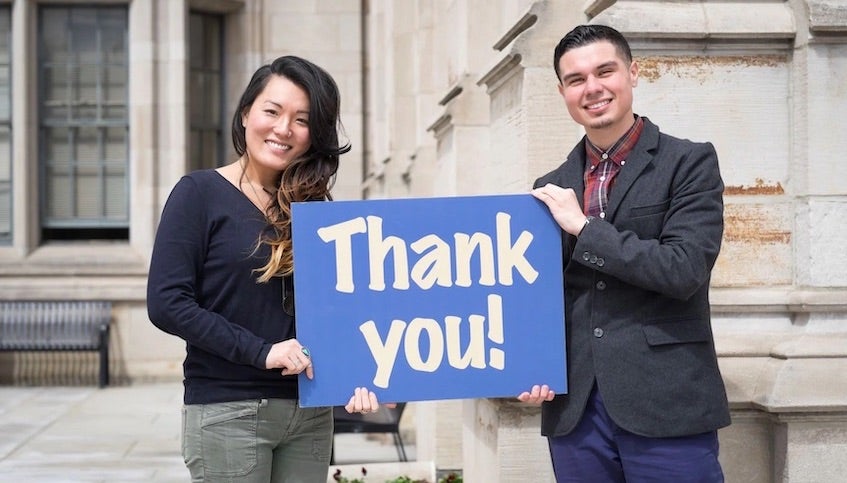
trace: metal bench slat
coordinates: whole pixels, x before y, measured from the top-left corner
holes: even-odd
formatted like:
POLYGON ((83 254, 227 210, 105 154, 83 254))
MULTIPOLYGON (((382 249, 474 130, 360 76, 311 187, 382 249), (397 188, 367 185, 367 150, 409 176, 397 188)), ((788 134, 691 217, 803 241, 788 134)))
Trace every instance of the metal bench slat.
POLYGON ((100 386, 108 385, 108 335, 111 318, 111 302, 105 301, 0 301, 0 351, 79 351, 88 350, 100 352, 101 364, 100 386))

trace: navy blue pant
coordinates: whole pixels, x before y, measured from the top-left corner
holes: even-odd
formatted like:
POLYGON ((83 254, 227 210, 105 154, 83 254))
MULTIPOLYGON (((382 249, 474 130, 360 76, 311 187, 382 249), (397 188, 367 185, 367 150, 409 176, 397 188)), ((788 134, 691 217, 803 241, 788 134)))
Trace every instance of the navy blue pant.
POLYGON ((637 435, 621 428, 610 419, 595 385, 580 423, 569 435, 548 438, 553 465, 557 483, 573 482, 620 483, 720 483, 725 480, 718 460, 718 440, 716 431, 691 436, 667 438, 651 438, 637 435))

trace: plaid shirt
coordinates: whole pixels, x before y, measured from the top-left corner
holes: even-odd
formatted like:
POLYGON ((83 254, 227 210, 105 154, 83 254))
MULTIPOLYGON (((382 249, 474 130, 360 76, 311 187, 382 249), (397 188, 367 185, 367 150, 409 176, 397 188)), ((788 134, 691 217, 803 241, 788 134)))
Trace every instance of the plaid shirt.
POLYGON ((637 142, 643 129, 644 123, 643 118, 636 116, 634 124, 609 150, 604 152, 586 138, 586 152, 588 161, 584 175, 585 188, 584 195, 584 213, 588 216, 593 216, 605 219, 605 211, 607 207, 609 194, 616 176, 625 164, 627 157, 637 142))

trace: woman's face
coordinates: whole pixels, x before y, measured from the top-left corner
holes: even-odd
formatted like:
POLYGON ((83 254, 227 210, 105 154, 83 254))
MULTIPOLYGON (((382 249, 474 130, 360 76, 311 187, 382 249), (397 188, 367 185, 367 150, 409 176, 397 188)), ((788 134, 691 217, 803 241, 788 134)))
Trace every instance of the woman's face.
POLYGON ((307 152, 311 145, 309 126, 309 98, 304 89, 282 76, 272 74, 265 87, 242 117, 242 123, 245 128, 246 152, 250 161, 257 164, 256 168, 280 171, 284 170, 292 161, 307 152))

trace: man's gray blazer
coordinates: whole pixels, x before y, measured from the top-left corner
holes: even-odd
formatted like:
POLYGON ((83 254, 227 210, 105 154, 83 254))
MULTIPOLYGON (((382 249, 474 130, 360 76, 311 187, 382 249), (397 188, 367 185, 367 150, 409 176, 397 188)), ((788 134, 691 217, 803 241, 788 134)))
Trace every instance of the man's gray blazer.
MULTIPOLYGON (((605 219, 587 224, 578 238, 563 232, 567 358, 569 392, 542 405, 542 433, 551 437, 569 433, 579 421, 595 380, 609 415, 622 429, 651 438, 699 434, 731 424, 726 394, 718 367, 710 321, 709 277, 719 251, 723 229, 723 186, 713 145, 678 139, 659 132, 658 127, 645 118, 645 128, 611 188, 605 219)), ((565 163, 536 181, 536 187, 549 183, 573 189, 582 203, 586 156, 583 142, 569 154, 565 163)))

